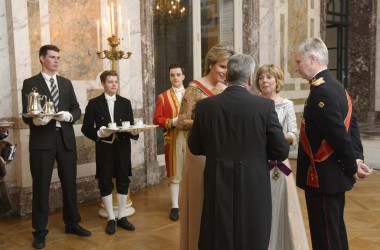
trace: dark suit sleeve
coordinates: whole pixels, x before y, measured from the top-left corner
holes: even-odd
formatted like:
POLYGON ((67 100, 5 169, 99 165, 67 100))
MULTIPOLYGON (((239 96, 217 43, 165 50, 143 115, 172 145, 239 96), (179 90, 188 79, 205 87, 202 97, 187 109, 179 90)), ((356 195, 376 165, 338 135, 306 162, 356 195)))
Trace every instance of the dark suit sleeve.
POLYGON ((202 107, 197 102, 194 112, 195 116, 194 120, 188 140, 188 147, 192 154, 197 155, 205 155, 205 153, 202 141, 202 136, 201 132, 202 132, 200 123, 202 119, 202 117, 201 113, 202 107))
MULTIPOLYGON (((130 100, 127 100, 126 103, 126 113, 127 119, 125 120, 129 121, 134 121, 133 111, 132 108, 130 100)), ((135 136, 129 133, 126 133, 129 138, 135 140, 137 140, 139 138, 139 134, 135 135, 135 136)), ((131 122, 133 123, 135 122, 131 122)))
POLYGON ((271 99, 268 113, 267 124, 267 146, 268 158, 274 160, 283 161, 288 158, 289 150, 289 144, 286 140, 283 132, 282 127, 279 122, 277 114, 274 107, 274 103, 271 99))
POLYGON ((71 114, 73 118, 72 123, 75 123, 81 116, 81 110, 75 94, 73 86, 71 81, 69 80, 65 80, 65 86, 64 84, 65 89, 64 93, 59 93, 60 102, 59 106, 62 111, 69 111, 71 114), (67 97, 67 102, 66 100, 67 97))
POLYGON ((350 124, 351 129, 350 134, 353 145, 353 151, 354 149, 356 159, 359 159, 364 160, 363 149, 362 143, 361 140, 359 128, 357 124, 357 121, 355 116, 352 116, 351 121, 351 126, 350 124))
POLYGON ((86 107, 83 122, 81 130, 84 135, 88 138, 94 141, 96 141, 98 137, 97 136, 97 130, 98 130, 95 126, 95 104, 93 100, 90 100, 87 106, 86 107))

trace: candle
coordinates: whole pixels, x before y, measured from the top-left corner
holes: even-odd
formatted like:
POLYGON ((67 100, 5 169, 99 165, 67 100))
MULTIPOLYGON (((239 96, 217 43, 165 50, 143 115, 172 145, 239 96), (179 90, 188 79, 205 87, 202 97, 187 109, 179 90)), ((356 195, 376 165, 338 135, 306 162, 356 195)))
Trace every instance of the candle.
POLYGON ((119 4, 118 9, 118 36, 120 39, 120 48, 122 48, 122 22, 121 11, 121 7, 119 4))
POLYGON ((130 20, 128 20, 128 27, 127 25, 128 29, 128 52, 132 51, 130 49, 130 20))
POLYGON ((97 51, 100 51, 100 29, 99 20, 97 20, 97 51))
POLYGON ((107 39, 111 33, 111 22, 110 24, 111 18, 110 11, 110 7, 111 6, 107 5, 107 20, 109 21, 106 21, 107 25, 107 30, 106 35, 107 33, 107 39))
POLYGON ((111 25, 111 29, 112 35, 115 35, 115 29, 114 22, 115 24, 114 15, 114 6, 112 1, 111 4, 111 23, 110 21, 111 25))
POLYGON ((102 29, 103 28, 102 30, 104 39, 104 48, 107 48, 107 25, 106 18, 103 18, 103 25, 102 29))
POLYGON ((98 51, 100 51, 100 41, 99 26, 99 20, 97 20, 96 23, 96 37, 98 40, 98 51))

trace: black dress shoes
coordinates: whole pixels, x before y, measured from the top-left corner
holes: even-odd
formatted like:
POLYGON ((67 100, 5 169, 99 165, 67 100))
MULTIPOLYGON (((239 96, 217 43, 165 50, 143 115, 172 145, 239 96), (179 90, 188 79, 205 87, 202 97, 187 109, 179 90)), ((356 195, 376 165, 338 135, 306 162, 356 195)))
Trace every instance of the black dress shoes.
POLYGON ((68 227, 66 227, 65 233, 68 234, 73 234, 84 237, 88 237, 91 236, 91 232, 87 230, 82 227, 77 223, 68 227))
POLYGON ((43 231, 39 231, 33 232, 34 239, 33 242, 33 248, 37 249, 41 249, 45 247, 45 238, 48 233, 48 230, 41 230, 43 231))
POLYGON ((134 225, 129 222, 126 217, 124 217, 118 220, 117 221, 117 226, 129 231, 134 231, 135 229, 134 225))
POLYGON ((106 230, 105 230, 107 234, 112 235, 115 233, 116 229, 115 226, 116 228, 116 224, 115 220, 108 220, 106 228, 106 230))
POLYGON ((179 218, 179 209, 177 208, 172 208, 170 212, 169 218, 173 221, 177 221, 179 218))

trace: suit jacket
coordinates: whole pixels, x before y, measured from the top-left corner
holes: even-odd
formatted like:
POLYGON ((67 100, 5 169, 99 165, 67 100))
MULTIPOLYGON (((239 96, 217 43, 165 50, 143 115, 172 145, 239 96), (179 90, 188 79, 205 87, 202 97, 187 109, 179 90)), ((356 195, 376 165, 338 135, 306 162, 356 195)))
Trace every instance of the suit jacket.
POLYGON ((168 177, 176 175, 176 139, 178 131, 176 127, 173 127, 172 123, 174 118, 178 116, 179 109, 180 107, 180 103, 177 98, 173 89, 171 88, 161 94, 157 98, 156 105, 154 114, 153 123, 160 126, 160 127, 164 128, 164 138, 165 158, 167 174, 168 177))
POLYGON ((199 244, 199 249, 268 249, 271 226, 271 192, 268 159, 283 161, 288 157, 289 145, 285 138, 272 100, 253 95, 240 86, 230 86, 221 94, 203 99, 196 104, 194 121, 188 141, 188 145, 191 152, 196 155, 206 155, 206 161, 204 175, 204 197, 199 244))
MULTIPOLYGON (((66 111, 70 112, 73 118, 72 122, 61 122, 62 134, 64 143, 67 149, 71 150, 76 149, 75 135, 73 125, 81 116, 81 110, 77 101, 73 86, 70 80, 66 78, 56 75, 59 93, 59 111, 66 111)), ((30 129, 29 149, 50 149, 56 142, 55 138, 56 134, 55 127, 56 129, 56 120, 52 119, 46 126, 34 126, 32 118, 23 117, 23 121, 29 125, 30 129)), ((25 80, 24 81, 22 91, 22 96, 23 114, 28 112, 28 94, 33 91, 32 88, 37 88, 37 92, 41 95, 46 95, 49 100, 53 100, 48 87, 41 73, 25 80)))
POLYGON ((356 158, 362 158, 362 148, 359 134, 355 119, 356 118, 352 118, 347 132, 344 122, 348 112, 348 104, 345 91, 343 85, 332 76, 328 70, 324 70, 315 76, 316 79, 323 78, 324 83, 317 86, 311 86, 310 93, 305 105, 303 116, 306 124, 305 128, 305 132, 310 144, 313 154, 317 151, 322 140, 326 139, 328 143, 334 151, 327 159, 320 162, 315 162, 319 184, 319 188, 311 187, 306 185, 308 167, 310 166, 310 161, 301 143, 298 148, 297 169, 296 181, 298 187, 319 193, 334 193, 343 192, 349 190, 353 187, 354 181, 353 174, 357 172, 356 158))

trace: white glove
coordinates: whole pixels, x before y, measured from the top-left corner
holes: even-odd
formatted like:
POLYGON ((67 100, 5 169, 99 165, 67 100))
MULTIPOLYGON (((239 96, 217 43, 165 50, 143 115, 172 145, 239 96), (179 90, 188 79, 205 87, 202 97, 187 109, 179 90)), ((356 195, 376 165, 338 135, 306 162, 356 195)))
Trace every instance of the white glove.
POLYGON ((65 122, 71 122, 72 120, 72 115, 67 111, 61 111, 57 113, 60 116, 56 116, 54 119, 58 121, 65 122))
POLYGON ((138 129, 134 129, 129 133, 134 136, 135 136, 139 134, 140 132, 140 130, 138 129))
POLYGON ((172 124, 175 128, 178 122, 178 117, 175 117, 174 119, 173 117, 172 124))
POLYGON ((109 137, 111 135, 112 135, 113 132, 109 130, 105 130, 106 128, 107 127, 103 126, 102 127, 101 126, 97 132, 97 136, 100 138, 102 138, 109 137))
POLYGON ((45 117, 40 118, 42 117, 37 117, 33 118, 33 124, 37 126, 43 126, 49 123, 52 118, 50 117, 52 116, 43 116, 45 117))

